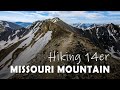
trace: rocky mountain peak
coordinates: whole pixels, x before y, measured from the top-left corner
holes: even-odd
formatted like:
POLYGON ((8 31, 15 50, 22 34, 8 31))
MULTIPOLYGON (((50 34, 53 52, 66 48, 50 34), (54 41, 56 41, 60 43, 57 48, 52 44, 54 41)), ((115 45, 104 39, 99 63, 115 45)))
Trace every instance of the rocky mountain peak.
POLYGON ((55 23, 61 20, 60 18, 56 17, 54 18, 53 18, 50 20, 54 23, 55 23))

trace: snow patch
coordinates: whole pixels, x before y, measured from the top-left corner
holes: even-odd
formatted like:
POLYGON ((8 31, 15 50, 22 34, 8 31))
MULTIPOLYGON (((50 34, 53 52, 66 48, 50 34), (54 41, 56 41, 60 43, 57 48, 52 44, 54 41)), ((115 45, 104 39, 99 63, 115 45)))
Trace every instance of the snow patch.
POLYGON ((116 53, 113 48, 115 47, 113 45, 111 48, 110 46, 110 51, 109 51, 106 49, 105 51, 110 54, 111 54, 112 57, 116 59, 120 59, 120 57, 115 56, 114 53, 116 53))
POLYGON ((45 45, 50 41, 48 40, 51 40, 52 31, 48 31, 45 35, 38 40, 32 47, 30 46, 25 49, 21 54, 22 55, 18 55, 20 56, 15 60, 16 61, 12 64, 17 65, 23 65, 27 64, 27 62, 34 58, 38 52, 42 50, 45 45))
POLYGON ((37 23, 33 28, 33 29, 37 28, 37 30, 42 23, 41 22, 37 22, 37 23))
POLYGON ((10 28, 9 24, 7 23, 5 23, 5 27, 9 27, 10 28))
MULTIPOLYGON (((19 55, 14 61, 12 65, 14 66, 17 65, 27 65, 30 60, 34 58, 37 54, 39 52, 40 52, 49 41, 50 40, 51 40, 52 31, 48 31, 42 38, 41 36, 42 34, 39 36, 33 46, 31 46, 31 45, 24 50, 24 51, 19 54, 19 55)), ((24 46, 24 45, 28 45, 32 40, 34 36, 34 34, 31 35, 32 32, 30 32, 26 37, 30 35, 30 37, 29 37, 24 41, 14 50, 8 55, 0 62, 0 65, 4 64, 5 62, 11 58, 12 58, 12 55, 17 48, 20 48, 24 46)), ((14 74, 12 74, 8 73, 10 72, 8 67, 7 66, 11 63, 9 62, 0 72, 0 78, 4 78, 2 79, 8 78, 14 74)))
POLYGON ((100 38, 98 32, 99 32, 99 28, 97 28, 96 31, 97 38, 100 38))
POLYGON ((3 40, 1 41, 0 42, 0 50, 4 49, 6 46, 5 45, 7 42, 3 40))
POLYGON ((110 31, 111 30, 107 29, 110 36, 112 36, 117 43, 117 40, 114 36, 110 31))
POLYGON ((11 36, 13 36, 20 32, 20 30, 16 30, 14 34, 11 36))
POLYGON ((51 19, 52 22, 55 23, 59 21, 60 19, 56 17, 56 18, 51 19))
MULTIPOLYGON (((26 35, 26 37, 22 38, 24 39, 27 38, 26 40, 22 42, 15 50, 12 51, 9 55, 7 55, 0 63, 0 65, 4 64, 8 60, 12 58, 12 55, 18 48, 22 48, 23 46, 25 46, 25 45, 27 46, 28 45, 29 45, 34 36, 33 34, 31 34, 32 32, 30 32, 28 35, 26 35), (27 37, 28 37, 28 38, 27 37)), ((8 45, 10 45, 8 44, 8 45)))
POLYGON ((10 44, 10 46, 19 41, 19 37, 16 36, 13 40, 10 39, 10 35, 8 38, 8 41, 7 42, 3 40, 4 41, 0 41, 0 50, 1 50, 9 46, 10 44))

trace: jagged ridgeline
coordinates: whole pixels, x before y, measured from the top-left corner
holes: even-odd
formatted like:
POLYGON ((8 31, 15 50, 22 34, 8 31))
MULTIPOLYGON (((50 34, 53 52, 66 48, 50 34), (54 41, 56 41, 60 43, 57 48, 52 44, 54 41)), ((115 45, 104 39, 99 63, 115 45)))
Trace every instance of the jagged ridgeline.
POLYGON ((54 18, 52 19, 48 19, 40 21, 37 21, 30 25, 30 26, 26 28, 20 27, 22 28, 11 28, 8 22, 7 28, 5 23, 5 25, 0 23, 0 58, 0 78, 7 78, 28 79, 37 79, 35 78, 45 79, 49 78, 50 79, 85 79, 85 78, 89 79, 94 78, 92 79, 107 78, 120 78, 120 63, 119 59, 120 55, 120 49, 119 45, 120 41, 120 29, 118 25, 111 24, 103 25, 94 25, 89 28, 84 28, 84 29, 73 26, 66 23, 60 19, 58 18, 54 18), (88 63, 83 55, 81 58, 82 60, 80 64, 81 65, 109 65, 111 66, 111 70, 109 74, 90 74, 85 73, 78 74, 80 73, 74 74, 73 73, 67 74, 68 73, 61 74, 55 73, 51 74, 45 73, 42 74, 38 73, 35 74, 31 73, 14 74, 10 74, 10 66, 13 65, 13 66, 18 65, 31 65, 29 66, 36 65, 55 65, 53 66, 62 65, 76 65, 76 62, 72 61, 63 61, 59 62, 59 61, 54 62, 50 62, 48 58, 49 55, 51 51, 61 52, 64 54, 69 53, 75 55, 79 53, 79 54, 84 55, 88 52, 91 56, 92 55, 96 52, 99 54, 97 55, 109 53, 112 55, 108 58, 108 61, 100 61, 96 62, 95 60, 92 60, 88 63))

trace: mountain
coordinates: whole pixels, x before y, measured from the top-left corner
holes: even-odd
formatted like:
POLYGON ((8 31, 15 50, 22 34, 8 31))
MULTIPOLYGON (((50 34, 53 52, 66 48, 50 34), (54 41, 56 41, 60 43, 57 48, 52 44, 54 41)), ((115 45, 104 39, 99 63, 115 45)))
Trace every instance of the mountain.
POLYGON ((32 24, 33 23, 27 22, 15 22, 15 24, 19 25, 25 28, 32 24))
POLYGON ((120 48, 119 43, 120 45, 120 29, 119 25, 116 25, 112 23, 110 24, 104 24, 102 25, 98 24, 100 25, 93 24, 95 25, 91 24, 92 25, 88 24, 73 24, 74 27, 79 28, 83 30, 83 34, 81 34, 85 37, 89 38, 94 44, 95 45, 103 50, 104 50, 112 55, 114 58, 119 59, 120 59, 120 48))
POLYGON ((32 29, 26 30, 24 30, 24 32, 26 31, 30 31, 25 35, 20 38, 22 39, 20 39, 15 43, 12 44, 12 45, 5 48, 1 50, 0 55, 1 56, 0 61, 0 78, 7 78, 11 76, 10 72, 9 74, 9 69, 10 65, 24 65, 28 63, 28 61, 29 61, 34 58, 35 58, 35 57, 40 50, 46 45, 51 38, 51 35, 52 31, 43 30, 40 28, 45 28, 40 26, 45 23, 42 22, 44 21, 39 22, 38 21, 34 22, 35 24, 36 25, 32 28, 32 26, 31 27, 32 29))
POLYGON ((86 29, 91 28, 102 24, 96 24, 84 23, 75 23, 73 24, 72 25, 72 26, 77 28, 85 30, 86 29))
POLYGON ((21 26, 11 22, 6 21, 2 21, 1 19, 0 23, 0 27, 7 28, 16 29, 18 29, 23 28, 21 26))
POLYGON ((3 48, 8 48, 6 47, 11 46, 17 42, 29 32, 29 30, 18 25, 11 22, 3 21, 1 21, 0 24, 0 50, 4 49, 3 50, 5 49, 3 48))
MULTIPOLYGON (((62 65, 72 65, 70 66, 76 65, 77 62, 78 64, 78 60, 74 61, 57 61, 57 59, 55 59, 56 61, 51 62, 47 59, 51 51, 61 52, 64 54, 69 53, 73 55, 80 54, 80 55, 84 55, 88 53, 92 56, 97 51, 98 55, 103 54, 107 54, 111 52, 106 52, 107 48, 107 47, 104 47, 104 45, 108 45, 109 48, 110 46, 109 43, 113 44, 114 43, 119 42, 119 34, 118 36, 119 29, 120 28, 113 24, 110 24, 106 25, 92 28, 85 30, 74 27, 66 23, 60 19, 56 17, 52 19, 41 20, 43 21, 37 20, 39 21, 34 22, 27 28, 29 32, 20 39, 15 43, 10 46, 6 47, 5 49, 0 51, 0 78, 21 79, 101 79, 106 78, 104 79, 120 78, 120 62, 118 58, 113 58, 115 57, 110 56, 108 61, 100 61, 96 62, 95 60, 90 60, 90 62, 88 63, 85 56, 80 57, 82 59, 80 64, 77 65, 110 65, 111 69, 110 74, 100 74, 94 73, 96 74, 80 73, 75 74, 71 73, 71 74, 66 73, 62 74, 56 73, 51 74, 45 73, 40 74, 38 73, 34 74, 34 73, 11 74, 10 71, 10 65, 16 66, 17 65, 30 65, 28 66, 37 65, 35 66, 42 65, 55 65, 53 66, 62 65), (108 44, 107 44, 106 40, 107 41, 109 42, 108 44), (105 35, 104 37, 102 36, 105 35), (109 39, 110 41, 107 40, 109 39)), ((57 52, 55 55, 57 56, 57 52)), ((117 48, 118 49, 119 45, 117 48)))
POLYGON ((85 32, 85 37, 89 38, 94 44, 95 45, 103 50, 105 50, 105 51, 110 53, 114 58, 119 59, 120 59, 120 27, 118 25, 114 25, 112 22, 111 24, 107 24, 102 26, 97 26, 93 28, 87 29, 85 29, 87 30, 83 32, 85 32))

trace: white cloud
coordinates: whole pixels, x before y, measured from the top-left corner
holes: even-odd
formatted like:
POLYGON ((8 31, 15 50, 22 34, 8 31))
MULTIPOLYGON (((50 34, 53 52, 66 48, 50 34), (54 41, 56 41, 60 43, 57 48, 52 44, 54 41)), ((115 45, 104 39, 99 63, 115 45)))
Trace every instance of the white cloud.
POLYGON ((19 15, 31 17, 45 18, 59 17, 65 18, 72 17, 77 17, 75 18, 80 17, 90 18, 88 19, 93 18, 98 18, 103 17, 103 15, 98 13, 99 12, 95 13, 89 13, 86 11, 40 11, 32 12, 28 11, 30 12, 28 13, 24 11, 4 11, 6 12, 19 15), (41 14, 43 14, 44 13, 48 13, 48 15, 46 16, 41 14))
POLYGON ((85 17, 89 19, 97 19, 105 17, 103 14, 97 13, 86 13, 85 17))
POLYGON ((117 21, 119 20, 116 20, 120 18, 119 14, 120 16, 120 11, 5 11, 0 11, 0 19, 4 20, 13 21, 17 21, 32 22, 39 20, 42 20, 50 18, 57 17, 61 18, 63 20, 68 23, 77 22, 102 22, 106 21, 106 22, 111 20, 112 21, 117 21), (3 14, 2 12, 3 12, 5 13, 3 14))
POLYGON ((49 16, 57 17, 55 16, 62 18, 68 18, 72 17, 76 18, 81 17, 90 19, 94 19, 103 17, 103 15, 99 13, 90 13, 86 11, 49 11, 48 14, 49 12, 49 16))
POLYGON ((2 20, 15 22, 19 21, 24 22, 34 22, 36 20, 31 18, 30 20, 30 18, 18 17, 8 16, 10 17, 6 16, 0 16, 1 21, 2 20))
MULTIPOLYGON (((52 17, 48 16, 45 16, 34 12, 28 11, 29 12, 21 11, 3 11, 7 14, 3 15, 0 15, 0 19, 5 20, 12 21, 16 21, 29 22, 33 22, 38 20, 42 20, 47 19, 52 17), (10 15, 9 16, 9 14, 10 14, 10 15)), ((0 11, 0 13, 1 13, 1 12, 0 11)))
POLYGON ((110 15, 120 15, 120 11, 108 11, 107 13, 110 15))

